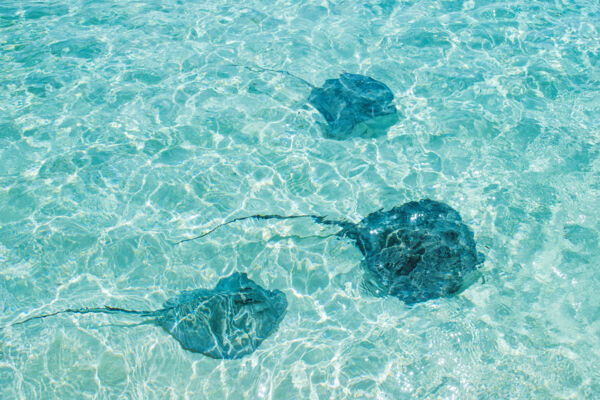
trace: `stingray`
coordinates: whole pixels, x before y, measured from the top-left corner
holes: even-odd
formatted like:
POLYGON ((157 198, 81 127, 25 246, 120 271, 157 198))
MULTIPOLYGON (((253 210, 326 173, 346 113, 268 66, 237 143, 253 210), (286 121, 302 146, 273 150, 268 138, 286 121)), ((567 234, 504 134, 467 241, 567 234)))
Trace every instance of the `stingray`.
POLYGON ((372 135, 376 136, 385 134, 389 128, 398 122, 397 110, 393 102, 394 96, 390 88, 383 83, 365 75, 347 73, 343 73, 338 79, 327 79, 322 87, 313 87, 308 99, 309 103, 322 114, 328 125, 327 136, 336 139, 343 139, 347 137, 372 135))
POLYGON ((325 131, 325 137, 339 140, 354 137, 380 136, 386 134, 388 129, 398 122, 398 113, 394 103, 394 95, 390 88, 383 83, 365 75, 348 73, 342 73, 339 78, 328 79, 320 88, 301 78, 284 70, 277 70, 255 66, 255 67, 233 64, 253 71, 257 70, 281 73, 294 78, 311 87, 308 103, 314 107, 324 118, 327 124, 325 131))
POLYGON ((200 289, 185 291, 165 302, 162 309, 151 311, 138 311, 112 307, 69 309, 49 314, 32 317, 14 324, 22 324, 35 319, 40 319, 65 313, 85 314, 92 313, 117 313, 134 314, 145 319, 150 323, 160 326, 176 339, 184 349, 216 359, 237 359, 254 352, 278 327, 286 312, 287 302, 285 294, 278 290, 268 291, 249 279, 245 273, 234 273, 228 277, 222 278, 213 289, 200 289))
POLYGON ((459 213, 446 204, 428 199, 423 200, 409 202, 386 211, 379 210, 368 215, 356 224, 345 221, 330 220, 322 216, 308 215, 281 216, 277 215, 259 215, 237 218, 216 227, 203 235, 183 240, 177 243, 198 239, 227 224, 246 219, 270 219, 311 218, 318 223, 338 226, 342 228, 335 236, 352 240, 364 257, 363 264, 365 271, 365 285, 374 296, 394 296, 410 305, 432 299, 450 296, 458 293, 470 285, 478 275, 476 267, 484 261, 484 256, 477 251, 473 233, 469 227, 464 224, 459 213))

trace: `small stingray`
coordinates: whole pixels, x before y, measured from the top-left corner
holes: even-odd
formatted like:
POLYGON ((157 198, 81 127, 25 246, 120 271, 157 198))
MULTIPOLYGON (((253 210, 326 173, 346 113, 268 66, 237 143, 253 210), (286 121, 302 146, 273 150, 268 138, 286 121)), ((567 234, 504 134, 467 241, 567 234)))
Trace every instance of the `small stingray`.
POLYGON ((281 216, 273 215, 260 215, 238 218, 221 225, 198 237, 183 240, 178 243, 200 238, 229 223, 246 219, 280 219, 309 217, 321 224, 336 225, 342 228, 335 236, 353 240, 364 257, 365 276, 367 285, 375 295, 393 295, 408 304, 413 304, 458 293, 469 285, 477 275, 477 266, 484 261, 483 255, 477 252, 473 234, 469 227, 464 224, 458 212, 446 204, 427 199, 416 202, 410 202, 387 211, 379 211, 372 213, 356 224, 344 221, 332 221, 320 216, 308 215, 281 216))
POLYGON ((218 359, 237 359, 254 352, 259 345, 277 329, 286 312, 287 302, 285 294, 278 290, 270 291, 264 289, 248 278, 245 273, 235 273, 230 276, 221 279, 213 289, 200 289, 185 291, 167 301, 161 309, 153 311, 137 311, 110 307, 96 308, 69 309, 49 314, 32 317, 12 325, 22 324, 29 321, 65 313, 85 314, 90 313, 120 313, 133 314, 148 318, 147 322, 155 324, 163 328, 178 341, 184 349, 218 359))
POLYGON ((344 73, 337 79, 328 79, 321 88, 314 87, 309 96, 308 102, 322 114, 329 126, 328 137, 336 139, 344 139, 350 136, 364 136, 368 133, 373 136, 384 134, 392 126, 398 122, 397 110, 393 102, 394 96, 390 88, 383 83, 367 76, 356 74, 344 73))
POLYGON ((321 113, 327 122, 326 137, 341 140, 351 137, 380 136, 386 134, 388 129, 398 122, 398 113, 394 103, 394 95, 390 88, 383 83, 365 75, 346 73, 342 73, 339 78, 326 80, 322 87, 317 87, 304 79, 283 70, 277 70, 255 66, 251 67, 237 64, 232 64, 253 71, 265 71, 281 73, 294 78, 311 87, 311 92, 308 98, 308 103, 321 113))

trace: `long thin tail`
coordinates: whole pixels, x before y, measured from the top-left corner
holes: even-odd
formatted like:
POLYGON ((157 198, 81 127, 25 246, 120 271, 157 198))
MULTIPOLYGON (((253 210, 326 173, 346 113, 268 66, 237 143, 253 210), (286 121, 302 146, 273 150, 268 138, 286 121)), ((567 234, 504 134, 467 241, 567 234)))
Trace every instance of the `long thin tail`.
POLYGON ((186 242, 196 240, 204 237, 224 226, 228 225, 232 223, 249 219, 266 220, 272 219, 283 220, 287 219, 310 218, 316 222, 321 224, 330 225, 334 225, 344 227, 348 224, 342 221, 337 221, 327 220, 325 217, 313 215, 293 215, 289 216, 273 215, 258 215, 254 215, 242 217, 235 218, 219 225, 212 229, 200 235, 190 238, 184 239, 174 243, 176 245, 186 242))
POLYGON ((283 74, 293 78, 303 83, 312 88, 316 88, 313 84, 306 80, 300 77, 285 70, 281 70, 268 68, 255 65, 245 65, 236 63, 231 61, 224 58, 226 60, 233 66, 240 67, 248 70, 254 72, 271 72, 283 74))
POLYGON ((150 316, 155 313, 152 311, 143 311, 129 310, 115 307, 105 306, 106 307, 94 308, 66 309, 66 310, 55 312, 53 313, 30 317, 22 321, 11 324, 11 326, 19 325, 24 324, 30 321, 38 319, 43 319, 49 317, 55 316, 61 314, 77 314, 100 313, 107 313, 105 314, 118 313, 133 314, 141 316, 150 316))

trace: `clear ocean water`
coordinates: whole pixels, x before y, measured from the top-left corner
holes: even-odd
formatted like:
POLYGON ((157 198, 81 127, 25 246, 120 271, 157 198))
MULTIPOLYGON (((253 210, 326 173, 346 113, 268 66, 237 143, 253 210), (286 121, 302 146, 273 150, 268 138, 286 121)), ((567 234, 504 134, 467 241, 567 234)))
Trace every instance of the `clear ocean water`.
POLYGON ((0 399, 592 399, 600 397, 600 247, 600 5, 597 0, 508 1, 462 0, 353 1, 191 1, 3 0, 0 9, 0 327, 0 399), (219 230, 206 238, 173 246, 171 242, 198 235, 230 218, 258 213, 311 213, 355 222, 373 211, 424 198, 440 200, 459 210, 487 259, 481 268, 483 278, 458 296, 407 306, 395 298, 374 298, 361 291, 361 254, 351 242, 325 236, 331 232, 308 221, 242 222, 219 230), (76 307, 109 305, 137 309, 155 309, 180 290, 214 286, 218 279, 235 271, 245 272, 259 284, 285 292, 290 306, 278 330, 251 355, 238 360, 216 360, 185 351, 164 331, 124 315, 62 315, 18 326, 6 327, 28 316, 76 307), (402 118, 385 136, 330 140, 322 135, 322 116, 305 101, 311 88, 286 74, 258 70, 255 66, 287 71, 317 85, 346 71, 368 75, 390 86, 402 118))

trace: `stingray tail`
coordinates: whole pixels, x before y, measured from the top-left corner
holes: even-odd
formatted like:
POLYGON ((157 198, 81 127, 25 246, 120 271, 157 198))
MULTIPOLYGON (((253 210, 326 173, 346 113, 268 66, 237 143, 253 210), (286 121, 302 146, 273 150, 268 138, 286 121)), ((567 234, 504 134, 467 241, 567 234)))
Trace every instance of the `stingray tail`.
POLYGON ((156 313, 152 311, 144 311, 130 310, 106 306, 105 307, 93 308, 88 308, 86 307, 78 309, 68 309, 48 314, 46 314, 30 317, 22 321, 11 324, 11 326, 19 325, 24 324, 30 321, 38 319, 42 319, 62 314, 77 314, 100 313, 108 314, 119 313, 130 314, 137 315, 143 317, 153 316, 156 313))
POLYGON ((260 220, 272 220, 270 219, 280 220, 304 218, 312 218, 315 222, 326 225, 333 225, 345 228, 351 224, 341 221, 329 220, 322 216, 310 215, 292 215, 288 216, 274 215, 265 215, 257 214, 259 215, 254 215, 236 218, 233 219, 221 224, 210 230, 200 235, 178 241, 173 244, 177 245, 186 242, 196 240, 204 237, 224 226, 240 221, 251 219, 260 220))
POLYGON ((313 84, 303 78, 300 77, 285 70, 281 70, 268 68, 255 65, 244 65, 235 63, 228 61, 234 66, 243 68, 253 72, 271 72, 286 75, 295 79, 299 81, 312 88, 316 88, 313 84))

